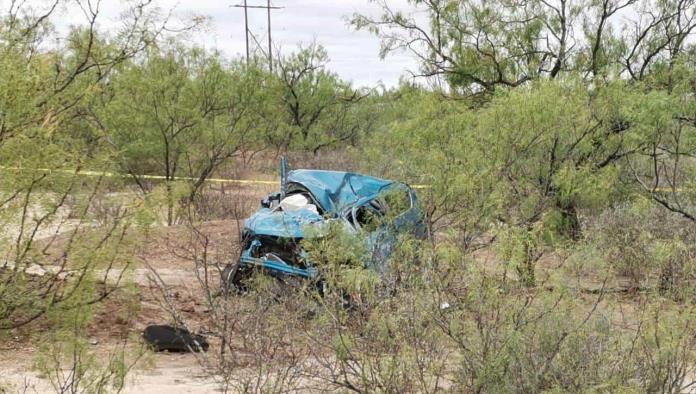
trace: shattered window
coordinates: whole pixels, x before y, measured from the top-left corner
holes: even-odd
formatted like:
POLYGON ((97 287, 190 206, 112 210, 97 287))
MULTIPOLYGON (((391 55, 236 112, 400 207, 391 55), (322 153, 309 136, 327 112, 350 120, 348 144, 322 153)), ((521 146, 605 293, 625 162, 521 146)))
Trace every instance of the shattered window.
POLYGON ((382 216, 378 210, 370 204, 367 204, 362 206, 357 209, 355 215, 355 219, 360 226, 362 230, 369 232, 375 231, 378 228, 382 221, 382 216))

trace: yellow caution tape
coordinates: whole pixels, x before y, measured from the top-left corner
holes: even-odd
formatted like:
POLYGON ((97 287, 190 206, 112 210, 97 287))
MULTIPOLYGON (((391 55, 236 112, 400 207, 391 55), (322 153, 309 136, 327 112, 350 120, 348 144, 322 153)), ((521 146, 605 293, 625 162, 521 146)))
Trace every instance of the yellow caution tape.
MULTIPOLYGON (((0 166, 0 169, 14 171, 29 171, 53 173, 60 173, 72 175, 90 176, 97 177, 114 177, 127 178, 131 176, 130 174, 126 174, 92 171, 84 170, 78 171, 55 169, 40 168, 34 169, 26 169, 15 167, 8 167, 0 166)), ((207 178, 205 182, 224 183, 249 184, 280 185, 280 181, 252 180, 224 179, 219 178, 207 178)), ((134 176, 144 179, 163 180, 168 180, 167 176, 157 175, 148 175, 138 174, 134 176)), ((178 176, 169 179, 175 181, 194 181, 198 179, 194 177, 184 177, 178 176)))
MULTIPOLYGON (((60 169, 50 169, 46 168, 28 169, 16 167, 10 167, 0 166, 0 169, 14 171, 30 171, 52 173, 61 173, 71 175, 76 175, 98 177, 114 177, 127 178, 132 175, 126 174, 106 172, 91 171, 87 170, 76 171, 60 169)), ((280 185, 280 181, 273 181, 253 179, 234 179, 212 178, 207 178, 205 182, 220 183, 249 184, 272 185, 280 185)), ((143 179, 162 180, 167 180, 167 176, 157 175, 136 174, 135 176, 143 179)), ((195 181, 199 178, 191 177, 184 177, 179 176, 168 179, 175 181, 195 181)), ((429 185, 412 185, 411 188, 420 189, 429 188, 429 185)))
POLYGON ((677 188, 673 190, 672 189, 664 188, 659 188, 652 192, 650 193, 673 193, 671 192, 680 193, 684 193, 689 192, 694 190, 692 189, 687 189, 677 188))
MULTIPOLYGON (((77 171, 57 169, 40 168, 36 169, 27 169, 16 167, 12 167, 0 166, 0 169, 14 171, 30 171, 54 173, 62 173, 72 175, 115 177, 127 178, 133 175, 127 174, 92 171, 85 170, 83 171, 77 171)), ((248 184, 273 185, 280 185, 280 181, 273 181, 253 179, 250 180, 244 179, 207 178, 204 182, 221 183, 248 184)), ((153 175, 137 174, 134 176, 144 179, 163 180, 167 180, 167 176, 157 175, 153 175)), ((184 177, 178 176, 169 179, 176 181, 195 181, 199 178, 191 177, 184 177)), ((413 189, 426 189, 431 187, 431 185, 422 184, 410 185, 413 189)), ((672 192, 673 190, 669 188, 656 188, 653 192, 663 193, 672 192)), ((692 190, 690 189, 675 188, 674 192, 680 193, 692 190)))

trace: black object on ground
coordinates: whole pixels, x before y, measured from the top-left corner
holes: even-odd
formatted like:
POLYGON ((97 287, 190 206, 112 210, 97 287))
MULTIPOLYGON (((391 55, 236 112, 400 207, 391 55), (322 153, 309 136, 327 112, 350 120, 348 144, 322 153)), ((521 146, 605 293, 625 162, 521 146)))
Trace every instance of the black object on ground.
POLYGON ((145 328, 143 336, 146 342, 152 346, 155 351, 162 351, 185 352, 192 351, 196 352, 208 350, 209 345, 204 337, 200 335, 192 334, 187 330, 183 328, 178 328, 167 325, 152 325, 145 328))

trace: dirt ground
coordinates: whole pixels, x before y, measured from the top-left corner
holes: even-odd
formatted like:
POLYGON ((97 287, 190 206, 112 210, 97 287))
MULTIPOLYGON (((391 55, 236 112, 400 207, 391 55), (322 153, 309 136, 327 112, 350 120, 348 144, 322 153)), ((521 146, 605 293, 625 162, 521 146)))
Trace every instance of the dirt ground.
MULTIPOLYGON (((126 332, 138 336, 146 326, 153 324, 171 324, 171 317, 164 310, 160 302, 162 289, 169 293, 186 321, 193 324, 187 328, 195 332, 205 331, 206 311, 199 285, 196 278, 196 259, 201 256, 201 235, 206 239, 206 252, 209 263, 217 263, 219 268, 234 260, 239 253, 238 238, 244 217, 258 205, 258 200, 265 194, 266 190, 246 190, 227 198, 231 200, 245 202, 243 206, 238 204, 230 207, 224 220, 210 220, 199 224, 194 231, 185 224, 158 227, 149 232, 132 271, 132 279, 138 288, 139 312, 134 319, 125 322, 119 315, 122 306, 118 297, 111 298, 101 306, 88 333, 96 350, 107 349, 126 332)), ((178 353, 150 353, 133 370, 124 393, 209 393, 218 391, 218 385, 201 368, 195 355, 178 353)), ((0 341, 0 393, 46 393, 55 391, 47 380, 39 376, 32 366, 36 353, 30 334, 24 331, 16 331, 0 341)), ((475 253, 475 259, 488 271, 497 271, 503 269, 493 251, 488 248, 475 253)), ((540 279, 543 283, 562 263, 562 259, 550 255, 539 263, 541 270, 540 279)), ((112 282, 120 274, 116 269, 108 275, 112 282)), ((56 251, 60 250, 62 240, 56 239, 53 246, 56 251)), ((586 282, 582 286, 593 288, 600 284, 586 282)), ((214 268, 210 275, 211 280, 218 280, 214 268)))
MULTIPOLYGON (((218 387, 214 380, 206 376, 193 355, 182 353, 160 353, 152 356, 154 365, 150 368, 142 369, 137 368, 128 378, 128 382, 122 393, 130 394, 141 393, 163 394, 186 393, 198 394, 216 392, 218 387)), ((40 377, 31 368, 31 364, 22 360, 31 359, 31 352, 19 352, 0 357, 0 364, 2 364, 2 376, 0 380, 8 393, 46 393, 56 391, 47 380, 40 377)))
MULTIPOLYGON (((121 306, 119 297, 110 299, 102 305, 95 318, 89 333, 96 349, 109 347, 125 330, 136 336, 149 324, 169 324, 171 319, 159 304, 161 287, 166 288, 171 294, 187 321, 202 322, 206 316, 200 301, 192 257, 182 252, 189 241, 190 231, 180 224, 172 227, 158 229, 150 234, 142 256, 142 264, 133 269, 133 280, 139 287, 139 312, 135 320, 128 323, 120 320, 117 312, 121 306)), ((193 354, 165 353, 150 353, 142 363, 134 368, 124 393, 213 393, 217 387, 214 381, 205 375, 193 354)), ((32 368, 36 353, 30 335, 26 331, 16 330, 0 344, 0 393, 28 392, 45 393, 54 391, 49 382, 38 375, 32 368)), ((236 220, 219 220, 202 223, 199 230, 210 238, 210 253, 215 256, 231 256, 237 252, 236 246, 238 230, 236 220)), ((110 278, 118 276, 118 271, 108 273, 110 278)), ((202 327, 188 327, 195 332, 202 327)))

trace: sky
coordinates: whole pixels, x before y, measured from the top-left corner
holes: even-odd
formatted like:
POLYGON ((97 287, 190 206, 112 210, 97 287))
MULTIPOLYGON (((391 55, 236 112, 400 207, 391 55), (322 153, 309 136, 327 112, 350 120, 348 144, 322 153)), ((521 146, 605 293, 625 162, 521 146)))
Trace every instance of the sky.
MULTIPOLYGON (((283 8, 271 11, 273 46, 286 53, 297 49, 299 43, 309 44, 314 41, 326 47, 330 60, 328 67, 346 80, 352 81, 355 86, 375 86, 381 83, 388 87, 397 86, 400 76, 407 75, 407 70, 416 71, 418 67, 414 58, 405 53, 390 54, 384 60, 379 57, 379 38, 365 31, 356 31, 348 25, 346 19, 356 12, 374 16, 379 15, 379 8, 367 0, 272 0, 271 5, 283 8)), ((191 41, 208 49, 218 48, 228 56, 243 56, 245 52, 244 19, 243 9, 231 7, 245 0, 158 0, 157 4, 165 11, 174 7, 176 16, 199 14, 209 17, 208 30, 188 36, 191 41)), ((267 48, 267 15, 264 9, 249 9, 249 28, 263 46, 267 48)), ((100 8, 101 28, 108 28, 109 24, 116 23, 124 3, 116 0, 102 0, 100 8)), ((59 31, 67 31, 68 25, 83 23, 85 19, 74 9, 64 8, 55 22, 59 31)), ((390 7, 409 13, 414 11, 405 0, 388 0, 390 7)), ((248 5, 265 5, 267 0, 247 0, 248 5)))
MULTIPOLYGON (((326 48, 330 58, 330 68, 346 79, 351 80, 357 85, 374 85, 381 82, 388 86, 394 86, 399 78, 408 68, 416 70, 417 66, 413 58, 404 53, 391 55, 383 60, 379 58, 379 38, 364 31, 357 32, 348 25, 346 18, 359 11, 378 15, 378 8, 366 0, 274 0, 271 5, 285 7, 271 12, 272 36, 275 45, 286 51, 296 49, 298 42, 309 43, 314 40, 326 48)), ((243 9, 228 6, 228 4, 241 4, 243 0, 230 0, 216 1, 200 1, 208 6, 196 6, 197 11, 212 16, 212 37, 205 38, 205 44, 217 47, 230 54, 244 54, 244 16, 243 9)), ((250 29, 264 46, 267 38, 267 15, 264 9, 249 10, 249 19, 250 29)), ((404 9, 409 8, 404 0, 391 1, 394 6, 404 9)), ((265 4, 266 0, 248 0, 248 5, 265 4)), ((187 2, 182 2, 180 6, 183 10, 187 2)))

